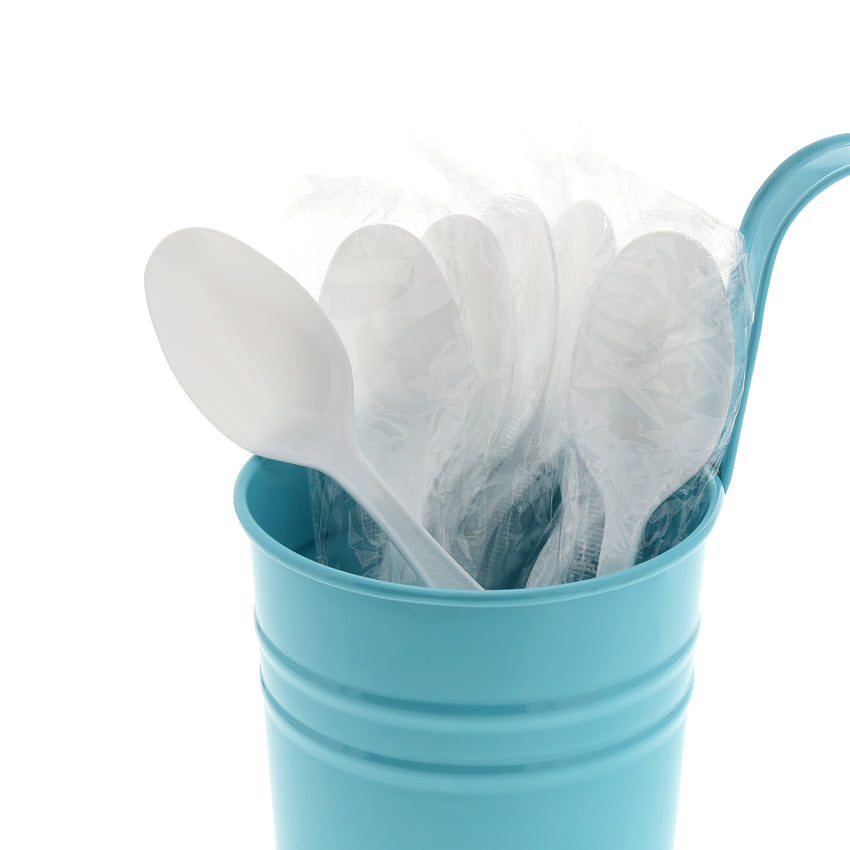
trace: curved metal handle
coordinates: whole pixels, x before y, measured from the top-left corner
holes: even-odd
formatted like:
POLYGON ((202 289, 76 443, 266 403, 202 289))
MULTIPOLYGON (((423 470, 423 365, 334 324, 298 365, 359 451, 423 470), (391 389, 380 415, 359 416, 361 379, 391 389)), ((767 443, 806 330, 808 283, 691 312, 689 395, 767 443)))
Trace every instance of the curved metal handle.
POLYGON ((720 464, 720 476, 724 489, 728 490, 734 465, 759 342, 768 287, 779 246, 790 224, 809 201, 833 183, 850 174, 850 134, 841 134, 818 141, 798 151, 779 166, 764 183, 752 200, 742 221, 741 229, 748 254, 748 262, 755 312, 748 346, 743 394, 728 446, 720 464))

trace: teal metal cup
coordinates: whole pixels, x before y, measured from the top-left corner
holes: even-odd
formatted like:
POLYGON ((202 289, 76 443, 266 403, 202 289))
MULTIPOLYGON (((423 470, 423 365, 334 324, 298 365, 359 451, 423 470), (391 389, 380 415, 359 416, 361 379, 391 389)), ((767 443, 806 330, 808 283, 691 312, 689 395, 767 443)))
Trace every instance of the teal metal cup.
POLYGON ((722 502, 722 487, 714 484, 699 526, 685 542, 657 558, 614 576, 556 587, 500 591, 443 591, 380 582, 328 568, 313 561, 307 470, 253 457, 240 474, 236 490, 236 508, 253 544, 257 631, 260 639, 276 829, 280 850, 564 850, 659 850, 672 847, 686 710, 692 687, 692 657, 699 626, 699 597, 704 545, 722 502))
MULTIPOLYGON (((672 850, 686 714, 693 683, 692 657, 699 628, 699 599, 704 550, 730 480, 740 428, 740 413, 729 450, 703 499, 692 534, 665 553, 619 574, 556 587, 482 592, 440 590, 383 583, 329 568, 314 561, 307 470, 254 456, 238 477, 235 495, 237 514, 251 540, 277 846, 284 850, 672 850)), ((815 143, 781 165, 753 201, 741 228, 747 242, 756 313, 744 384, 748 393, 770 270, 787 223, 818 192, 850 171, 850 134, 815 143)))

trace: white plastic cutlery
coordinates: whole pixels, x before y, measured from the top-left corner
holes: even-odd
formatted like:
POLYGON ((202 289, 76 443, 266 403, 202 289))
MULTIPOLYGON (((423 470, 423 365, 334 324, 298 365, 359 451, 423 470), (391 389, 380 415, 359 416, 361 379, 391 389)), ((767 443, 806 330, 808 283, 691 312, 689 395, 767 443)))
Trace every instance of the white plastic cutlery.
POLYGON ((515 323, 513 307, 513 296, 505 255, 494 233, 480 220, 470 215, 456 214, 441 218, 425 231, 421 240, 442 271, 458 309, 469 344, 478 385, 485 388, 488 398, 483 403, 488 411, 490 431, 494 428, 493 414, 503 411, 511 385, 511 377, 516 355, 515 323))
MULTIPOLYGON (((543 213, 533 201, 521 196, 505 196, 487 207, 482 216, 483 222, 493 231, 502 247, 507 262, 515 309, 517 358, 507 426, 500 442, 501 447, 510 450, 513 442, 528 428, 537 429, 545 402, 554 360, 553 356, 558 326, 558 284, 549 227, 543 213)), ((538 446, 530 446, 533 454, 538 446)))
POLYGON ((429 480, 451 454, 469 412, 474 377, 472 358, 460 315, 446 279, 421 240, 402 227, 383 223, 357 228, 339 245, 328 267, 318 301, 333 324, 348 351, 354 375, 356 434, 366 457, 410 513, 420 520, 429 480))
POLYGON ((601 492, 605 507, 605 527, 597 575, 603 576, 634 565, 646 521, 660 502, 693 477, 712 458, 724 425, 731 398, 734 369, 734 338, 731 316, 721 275, 713 258, 699 243, 679 233, 662 231, 643 235, 626 246, 589 293, 589 305, 579 328, 569 391, 568 417, 574 441, 601 492))
POLYGON ((426 504, 425 523, 435 537, 469 570, 474 571, 481 559, 480 540, 494 506, 490 503, 473 515, 469 515, 469 502, 481 493, 491 472, 498 446, 503 445, 503 434, 510 405, 517 352, 513 295, 507 264, 502 248, 494 233, 481 220, 469 215, 457 214, 439 219, 425 231, 422 240, 444 275, 458 308, 470 349, 475 377, 469 414, 451 456, 432 481, 426 504))
POLYGON ((577 452, 565 423, 571 365, 577 330, 586 307, 590 288, 616 257, 616 245, 613 228, 604 210, 596 202, 584 200, 573 204, 560 215, 553 229, 553 243, 558 274, 560 300, 558 345, 551 389, 554 415, 551 428, 559 445, 564 447, 561 486, 561 513, 558 523, 537 558, 525 586, 534 587, 564 583, 595 574, 604 525, 604 509, 598 489, 577 452))
MULTIPOLYGON (((446 489, 452 500, 441 508, 446 522, 431 524, 436 511, 429 512, 429 523, 441 540, 486 589, 515 587, 524 581, 554 522, 554 500, 560 475, 555 458, 545 445, 549 410, 548 397, 558 323, 558 286, 549 228, 541 209, 530 199, 516 195, 493 197, 481 209, 481 221, 495 237, 505 264, 509 283, 508 314, 512 313, 516 353, 504 418, 495 410, 490 415, 491 434, 483 452, 467 454, 454 475, 459 486, 446 489)), ((435 505, 442 494, 436 493, 431 501, 435 505)))
POLYGON ((448 555, 402 505, 364 457, 354 435, 352 369, 342 341, 316 302, 293 278, 262 255, 227 234, 201 228, 178 231, 165 239, 152 253, 145 272, 145 287, 151 316, 168 364, 193 402, 222 433, 247 450, 269 458, 315 468, 333 477, 374 517, 425 585, 433 587, 477 590, 481 587, 448 555))

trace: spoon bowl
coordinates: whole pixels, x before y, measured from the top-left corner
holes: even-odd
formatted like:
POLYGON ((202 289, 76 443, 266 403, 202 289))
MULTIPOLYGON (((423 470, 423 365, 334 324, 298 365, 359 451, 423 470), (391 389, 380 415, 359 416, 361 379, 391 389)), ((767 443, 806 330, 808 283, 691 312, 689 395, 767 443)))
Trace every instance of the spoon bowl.
POLYGON ((252 453, 310 467, 323 466, 330 444, 350 448, 350 435, 344 424, 353 417, 353 383, 344 348, 325 315, 296 280, 254 250, 221 232, 193 227, 170 235, 155 249, 146 267, 145 282, 150 314, 166 359, 180 384, 199 409, 225 436, 252 453))

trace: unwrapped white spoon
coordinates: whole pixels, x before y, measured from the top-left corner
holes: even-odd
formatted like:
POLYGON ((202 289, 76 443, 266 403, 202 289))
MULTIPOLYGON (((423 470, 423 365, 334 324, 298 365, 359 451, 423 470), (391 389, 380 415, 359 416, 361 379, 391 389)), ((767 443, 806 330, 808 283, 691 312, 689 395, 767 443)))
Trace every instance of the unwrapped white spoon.
POLYGON ((353 386, 350 362, 338 334, 315 300, 288 274, 250 247, 223 233, 201 228, 178 231, 161 242, 152 254, 145 271, 145 288, 151 317, 167 361, 189 397, 222 434, 257 455, 319 469, 335 479, 370 512, 426 586, 461 589, 480 589, 479 585, 447 554, 403 506, 368 463, 354 437, 353 386))

